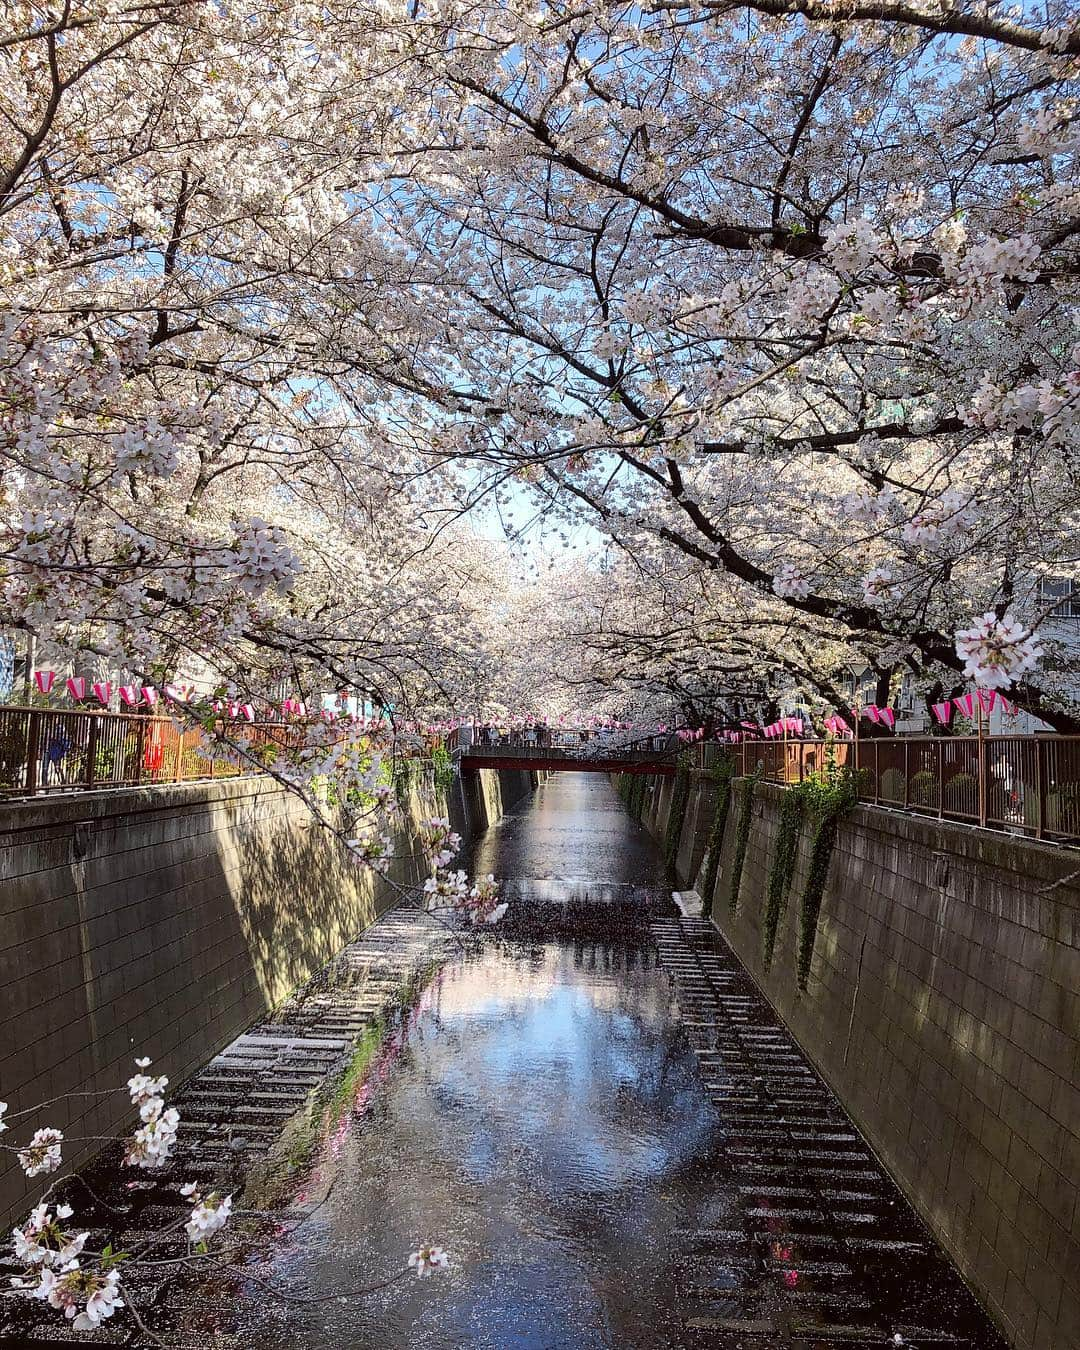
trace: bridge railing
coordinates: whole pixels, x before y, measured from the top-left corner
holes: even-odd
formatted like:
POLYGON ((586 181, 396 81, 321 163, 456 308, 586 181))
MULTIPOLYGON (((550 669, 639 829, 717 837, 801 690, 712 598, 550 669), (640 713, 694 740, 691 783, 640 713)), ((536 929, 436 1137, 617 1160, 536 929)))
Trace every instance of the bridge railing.
POLYGON ((492 743, 483 741, 460 747, 461 756, 488 759, 526 759, 539 762, 547 760, 564 762, 570 760, 586 763, 591 761, 637 763, 655 762, 674 757, 676 750, 661 744, 654 748, 637 742, 627 745, 610 745, 598 740, 581 743, 560 741, 550 744, 540 744, 513 738, 508 738, 492 743))
POLYGON ((860 799, 868 803, 1064 842, 1080 842, 1080 736, 1025 736, 988 735, 833 741, 816 740, 745 742, 731 748, 743 774, 760 769, 765 781, 794 784, 830 763, 849 766, 860 774, 860 799))
POLYGON ((632 753, 651 756, 675 754, 681 747, 675 736, 655 735, 618 740, 596 733, 593 729, 549 728, 534 733, 520 728, 500 733, 488 728, 466 728, 464 736, 460 730, 450 738, 449 747, 456 753, 480 755, 499 754, 519 756, 525 751, 530 755, 548 753, 553 757, 613 758, 632 753))

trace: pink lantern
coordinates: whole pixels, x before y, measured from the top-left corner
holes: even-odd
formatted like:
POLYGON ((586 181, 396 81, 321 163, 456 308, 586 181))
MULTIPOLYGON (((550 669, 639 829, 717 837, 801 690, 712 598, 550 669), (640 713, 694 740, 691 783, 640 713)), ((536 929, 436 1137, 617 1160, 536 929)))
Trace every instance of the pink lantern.
POLYGON ((944 725, 950 721, 952 710, 952 704, 947 701, 932 704, 932 710, 939 724, 944 725))
POLYGON ((238 710, 242 718, 249 722, 254 722, 255 716, 253 704, 248 703, 239 705, 238 710))
POLYGON ((119 690, 120 698, 124 705, 130 707, 136 706, 140 700, 140 696, 138 687, 130 685, 120 685, 119 690))
POLYGON ((107 706, 111 698, 112 687, 110 682, 106 681, 102 682, 95 682, 92 686, 92 691, 95 698, 103 705, 107 706))
POLYGON ((66 679, 66 688, 71 697, 80 700, 85 699, 87 680, 83 677, 70 677, 66 679))
POLYGON ((879 710, 880 720, 888 726, 890 730, 894 729, 896 717, 895 711, 891 708, 883 708, 879 710))
POLYGON ((977 689, 976 693, 981 711, 985 714, 991 713, 995 705, 998 695, 996 690, 977 689))
POLYGON ((42 671, 40 670, 35 672, 34 679, 39 692, 44 695, 51 693, 57 674, 53 671, 42 671))
POLYGON ((876 705, 867 705, 863 711, 865 716, 873 723, 877 723, 881 717, 881 712, 876 705))
POLYGON ((158 690, 154 687, 144 686, 141 690, 142 698, 146 705, 150 707, 156 706, 159 697, 158 690))
POLYGON ((969 693, 952 700, 954 705, 960 713, 969 719, 973 717, 975 704, 975 696, 969 693))

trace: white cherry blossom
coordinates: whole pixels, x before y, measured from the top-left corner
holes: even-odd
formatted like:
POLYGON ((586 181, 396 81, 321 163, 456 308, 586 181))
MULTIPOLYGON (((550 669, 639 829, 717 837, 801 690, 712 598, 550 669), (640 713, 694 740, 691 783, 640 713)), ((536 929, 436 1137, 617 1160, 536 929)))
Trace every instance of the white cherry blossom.
POLYGON ((1043 652, 1030 631, 1008 613, 1000 620, 992 611, 984 614, 968 629, 956 633, 956 652, 964 662, 964 674, 982 687, 990 689, 1007 689, 1018 679, 1036 668, 1043 652))
POLYGON ((415 1270, 418 1278, 428 1278, 434 1271, 449 1269, 449 1254, 441 1246, 424 1244, 408 1255, 408 1267, 415 1270))
POLYGON ((44 1127, 35 1131, 28 1145, 18 1151, 17 1156, 22 1169, 29 1178, 56 1170, 61 1166, 63 1134, 59 1129, 44 1127))

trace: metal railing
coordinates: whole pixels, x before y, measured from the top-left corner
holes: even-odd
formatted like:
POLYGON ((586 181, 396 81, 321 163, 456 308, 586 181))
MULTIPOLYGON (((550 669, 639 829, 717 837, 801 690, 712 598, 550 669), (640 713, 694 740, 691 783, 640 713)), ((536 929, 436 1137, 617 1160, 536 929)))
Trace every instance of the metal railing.
POLYGON ((741 773, 750 773, 760 766, 764 780, 784 784, 799 782, 830 763, 852 767, 859 773, 859 795, 862 802, 1063 842, 1080 843, 1080 736, 1025 736, 987 735, 832 741, 817 740, 744 742, 732 748, 741 773))
MULTIPOLYGON (((62 710, 0 706, 0 798, 24 797, 37 794, 184 782, 238 776, 259 771, 257 767, 244 768, 217 755, 213 737, 200 728, 182 728, 169 717, 112 713, 102 710, 62 710)), ((268 754, 289 745, 294 734, 287 724, 256 725, 222 722, 219 728, 227 733, 234 726, 254 748, 265 744, 268 754)))
POLYGON ((448 736, 448 747, 454 752, 486 755, 492 752, 513 753, 519 755, 522 750, 541 753, 548 752, 565 758, 571 756, 610 758, 635 752, 652 755, 673 753, 682 747, 675 736, 660 734, 648 736, 622 737, 599 733, 594 729, 548 728, 538 731, 516 728, 509 731, 498 731, 494 728, 468 728, 468 738, 460 730, 448 736))
POLYGON ((599 734, 590 729, 557 728, 540 732, 518 729, 508 732, 473 735, 472 741, 463 741, 459 733, 450 739, 451 753, 469 758, 547 761, 615 764, 619 763, 636 764, 664 761, 675 756, 681 746, 674 737, 663 735, 631 738, 599 734))

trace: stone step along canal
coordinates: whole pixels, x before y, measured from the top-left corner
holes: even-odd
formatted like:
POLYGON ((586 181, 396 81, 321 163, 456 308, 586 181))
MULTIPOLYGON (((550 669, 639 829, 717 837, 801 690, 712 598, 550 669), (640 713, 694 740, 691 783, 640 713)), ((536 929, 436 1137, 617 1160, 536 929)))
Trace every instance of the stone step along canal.
MULTIPOLYGON (((220 1055, 179 1097, 185 1143, 167 1177, 135 1183, 104 1162, 87 1179, 101 1200, 93 1217, 131 1248, 150 1229, 184 1214, 179 1183, 228 1176, 252 1209, 275 1202, 274 1220, 238 1224, 248 1238, 226 1267, 199 1281, 168 1266, 137 1290, 145 1323, 166 1345, 281 1350, 484 1347, 541 1350, 656 1347, 829 1350, 887 1346, 996 1350, 1004 1344, 840 1107, 708 921, 679 917, 655 849, 602 775, 558 774, 475 842, 471 868, 501 877, 511 906, 502 927, 463 953, 436 923, 409 910, 386 914, 272 1022, 253 1030, 220 1055), (433 1280, 404 1279, 359 1298, 348 1292, 394 1275, 418 1240, 440 1241, 453 1255, 452 1271, 433 1280), (295 1113, 329 1074, 336 1086, 305 1114, 295 1113)), ((65 1343, 62 1327, 21 1307, 7 1314, 6 1339, 34 1345, 65 1343)), ((139 1346, 155 1343, 117 1317, 100 1341, 139 1346)))

